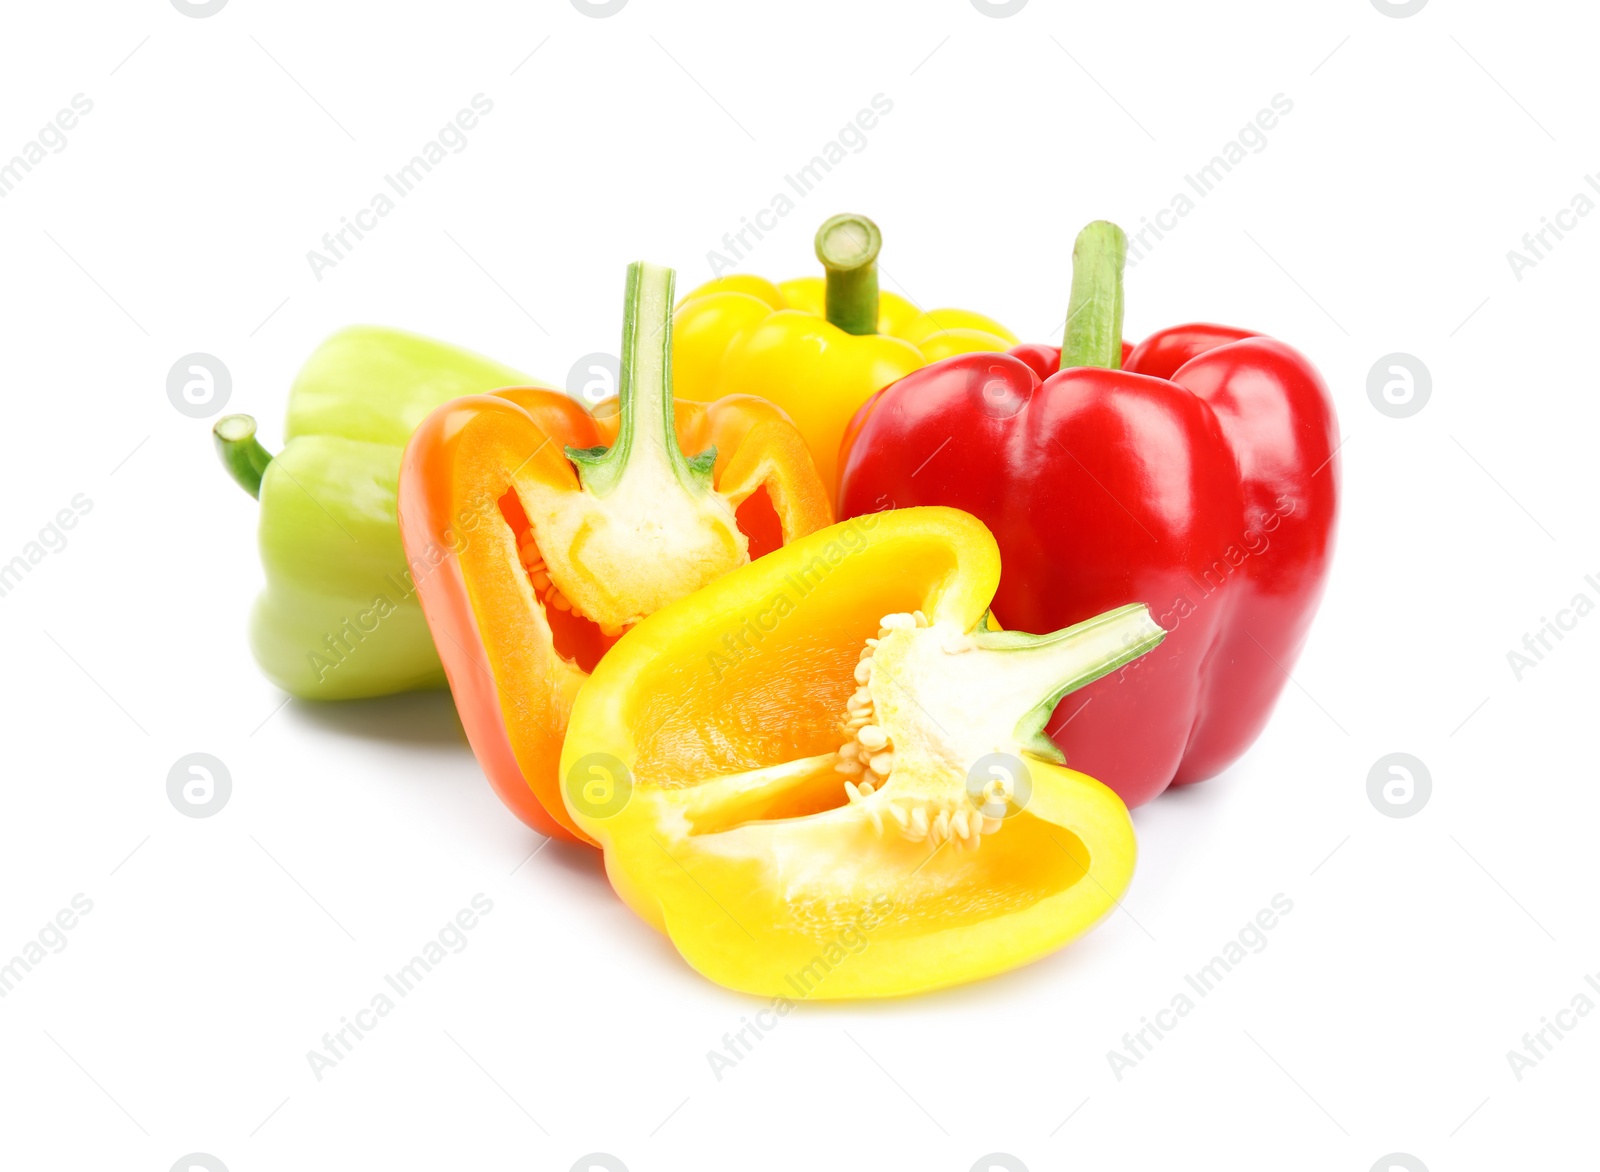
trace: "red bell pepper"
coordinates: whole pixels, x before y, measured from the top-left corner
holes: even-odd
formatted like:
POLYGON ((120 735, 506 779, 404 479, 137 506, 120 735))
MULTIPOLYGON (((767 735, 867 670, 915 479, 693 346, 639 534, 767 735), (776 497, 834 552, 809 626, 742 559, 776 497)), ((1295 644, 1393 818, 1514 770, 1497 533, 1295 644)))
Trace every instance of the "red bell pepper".
POLYGON ((996 534, 1004 568, 993 611, 999 624, 1042 634, 1124 604, 1144 601, 1169 634, 1159 649, 1063 700, 1046 729, 1074 767, 1101 779, 1135 807, 1173 785, 1206 780, 1236 760, 1260 733, 1301 649, 1325 584, 1333 547, 1340 477, 1336 420, 1327 388, 1308 360, 1283 343, 1242 330, 1200 323, 1163 330, 1130 349, 1121 341, 1124 236, 1115 225, 1100 221, 1086 228, 1075 245, 1072 295, 1063 349, 1027 344, 1004 354, 962 354, 914 372, 874 396, 858 411, 841 444, 840 516, 846 518, 891 506, 948 504, 976 515, 996 534))

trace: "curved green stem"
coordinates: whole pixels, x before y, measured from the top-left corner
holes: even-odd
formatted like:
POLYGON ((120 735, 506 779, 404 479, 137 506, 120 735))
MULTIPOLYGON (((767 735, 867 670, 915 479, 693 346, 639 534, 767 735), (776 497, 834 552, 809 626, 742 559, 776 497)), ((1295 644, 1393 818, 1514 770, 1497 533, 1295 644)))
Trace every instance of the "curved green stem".
POLYGON ((826 270, 825 317, 832 324, 852 335, 868 335, 877 333, 879 292, 876 260, 883 242, 877 226, 865 216, 847 213, 830 217, 817 231, 814 251, 826 270))
POLYGON ((671 367, 672 335, 671 323, 675 274, 671 268, 636 261, 628 267, 618 393, 620 418, 616 442, 608 448, 566 448, 566 455, 577 467, 584 490, 603 497, 615 489, 630 463, 667 462, 684 488, 697 489, 708 483, 715 457, 715 448, 690 459, 683 454, 676 436, 671 367))
POLYGON ((256 422, 252 416, 241 414, 224 416, 214 425, 213 434, 215 447, 222 464, 237 483, 254 497, 259 499, 260 487, 265 470, 273 458, 256 438, 256 422))
POLYGON ((1005 662, 1009 680, 1028 682, 1021 690, 1037 702, 1018 722, 1014 734, 1020 746, 1037 756, 1060 762, 1065 758, 1043 730, 1062 697, 1114 671, 1159 645, 1168 633, 1156 623, 1145 604, 1128 604, 1062 630, 1040 635, 1017 631, 976 630, 972 634, 981 654, 996 655, 1005 662))
POLYGON ((1122 279, 1126 252, 1126 238, 1119 226, 1104 220, 1091 223, 1078 234, 1073 251, 1073 274, 1069 306, 1059 369, 1081 367, 1120 368, 1122 347, 1123 295, 1122 279))

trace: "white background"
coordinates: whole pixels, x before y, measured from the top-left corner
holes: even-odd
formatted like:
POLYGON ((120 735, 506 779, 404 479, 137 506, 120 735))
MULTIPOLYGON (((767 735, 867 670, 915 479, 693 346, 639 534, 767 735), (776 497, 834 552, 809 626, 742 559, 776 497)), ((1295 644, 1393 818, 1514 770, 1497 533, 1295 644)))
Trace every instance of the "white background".
POLYGON ((180 15, 167 0, 8 6, 0 31, 0 157, 10 157, 80 92, 95 108, 0 204, 6 380, 0 562, 81 492, 93 511, 0 605, 7 752, 0 812, 0 960, 20 949, 79 892, 94 908, 0 1005, 0 1167, 167 1170, 185 1152, 211 1153, 230 1170, 460 1167, 565 1169, 588 1151, 648 1169, 966 1169, 996 1150, 1032 1169, 1166 1167, 1367 1170, 1385 1153, 1408 1152, 1430 1170, 1571 1167, 1592 1154, 1600 1015, 1587 1018, 1518 1082, 1505 1056, 1600 973, 1594 893, 1593 707, 1600 618, 1587 618, 1518 682, 1506 655, 1600 572, 1592 526, 1597 385, 1590 356, 1600 216, 1591 216, 1518 281, 1505 258, 1598 169, 1590 7, 1445 1, 1395 20, 1365 1, 1070 4, 1036 0, 1006 20, 981 15, 968 0, 771 5, 634 1, 608 20, 583 16, 566 0, 448 4, 236 0, 207 20, 180 15), (897 1003, 802 1006, 718 1082, 705 1056, 762 1005, 705 983, 619 904, 586 851, 540 844, 490 794, 441 694, 323 708, 289 701, 255 672, 243 630, 258 578, 254 506, 216 467, 205 421, 174 411, 164 381, 178 356, 205 350, 232 370, 231 409, 256 413, 273 448, 293 371, 323 337, 350 321, 384 322, 454 341, 556 382, 580 354, 614 349, 624 263, 640 256, 677 266, 682 289, 709 276, 707 256, 879 92, 894 110, 742 266, 776 278, 812 271, 811 234, 828 213, 861 210, 884 226, 886 284, 926 305, 969 305, 1047 341, 1064 313, 1072 235, 1096 216, 1136 228, 1280 92, 1294 112, 1128 276, 1128 334, 1199 318, 1245 325, 1286 339, 1320 364, 1339 408, 1347 489, 1334 577, 1310 643, 1264 737, 1225 775, 1136 811, 1142 861, 1122 913, 1061 954, 983 985, 897 1003), (319 1083, 305 1058, 477 892, 495 907, 447 962, 319 1083), (316 280, 305 257, 478 92, 495 110, 348 258, 316 280), (1279 892, 1295 905, 1256 953, 1119 1082, 1106 1057, 1279 892), (165 795, 167 768, 197 750, 228 764, 234 794, 214 818, 180 817, 165 795), (1394 350, 1417 355, 1432 373, 1433 398, 1410 419, 1387 418, 1367 398, 1368 369, 1394 350), (1367 799, 1367 770, 1396 750, 1426 762, 1434 792, 1415 817, 1387 818, 1367 799))

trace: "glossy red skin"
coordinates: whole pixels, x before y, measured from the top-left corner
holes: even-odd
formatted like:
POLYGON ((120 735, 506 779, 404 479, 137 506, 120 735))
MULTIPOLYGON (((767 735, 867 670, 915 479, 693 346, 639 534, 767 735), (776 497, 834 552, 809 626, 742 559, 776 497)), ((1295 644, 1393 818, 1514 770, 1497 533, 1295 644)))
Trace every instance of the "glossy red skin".
POLYGON ((1124 370, 1084 368, 1056 372, 1059 350, 1030 344, 1006 354, 966 354, 920 369, 869 399, 854 419, 840 449, 842 519, 882 508, 941 503, 973 513, 995 533, 1002 555, 1002 578, 993 609, 999 624, 1032 632, 1052 631, 1129 602, 1145 602, 1169 635, 1160 647, 1113 675, 1066 697, 1047 728, 1073 767, 1101 779, 1134 807, 1174 785, 1205 780, 1235 761, 1260 733, 1304 643, 1325 583, 1333 548, 1340 478, 1336 421, 1326 386, 1308 360, 1281 342, 1226 327, 1198 324, 1165 329, 1125 353, 1124 370))

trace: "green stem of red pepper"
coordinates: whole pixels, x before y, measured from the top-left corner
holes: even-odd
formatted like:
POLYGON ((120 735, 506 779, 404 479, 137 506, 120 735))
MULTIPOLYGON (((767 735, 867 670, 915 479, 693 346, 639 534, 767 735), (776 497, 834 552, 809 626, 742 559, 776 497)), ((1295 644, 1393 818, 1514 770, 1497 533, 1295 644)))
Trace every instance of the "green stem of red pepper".
POLYGON ((1122 348, 1123 298, 1122 280, 1126 253, 1126 237, 1119 227, 1108 221, 1094 221, 1080 232, 1073 248, 1073 275, 1068 313, 1060 360, 1060 370, 1078 367, 1120 368, 1122 348))
POLYGON ((236 482, 258 500, 263 474, 273 458, 256 438, 256 422, 252 416, 241 414, 224 416, 213 427, 214 443, 221 462, 236 482))
POLYGON ((876 334, 879 314, 879 290, 876 260, 882 244, 881 234, 874 222, 864 216, 846 213, 831 217, 819 228, 815 240, 815 253, 826 269, 825 316, 827 321, 851 335, 876 334))

